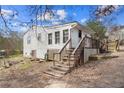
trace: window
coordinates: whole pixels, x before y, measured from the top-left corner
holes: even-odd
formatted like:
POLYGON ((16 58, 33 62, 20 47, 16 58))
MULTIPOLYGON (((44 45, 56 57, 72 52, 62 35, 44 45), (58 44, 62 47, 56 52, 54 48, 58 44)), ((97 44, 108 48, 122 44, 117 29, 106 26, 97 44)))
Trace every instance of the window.
POLYGON ((68 39, 68 29, 64 30, 63 31, 63 43, 65 43, 68 39))
POLYGON ((28 36, 27 39, 27 44, 30 44, 31 42, 31 36, 28 36))
POLYGON ((38 33, 38 41, 41 41, 41 33, 38 33))
POLYGON ((48 44, 52 44, 52 33, 49 33, 48 36, 48 44))
POLYGON ((60 32, 55 32, 55 44, 59 44, 60 42, 60 32))
POLYGON ((83 37, 82 36, 81 30, 79 30, 79 38, 83 37))

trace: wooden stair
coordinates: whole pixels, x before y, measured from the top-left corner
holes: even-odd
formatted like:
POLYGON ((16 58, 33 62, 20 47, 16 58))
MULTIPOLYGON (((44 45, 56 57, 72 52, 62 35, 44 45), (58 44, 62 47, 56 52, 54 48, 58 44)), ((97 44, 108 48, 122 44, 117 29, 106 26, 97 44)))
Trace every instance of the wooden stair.
POLYGON ((54 66, 51 66, 50 68, 43 72, 46 74, 57 77, 57 78, 61 78, 62 77, 68 73, 70 72, 70 68, 74 67, 73 66, 69 67, 68 65, 60 63, 58 63, 54 66))
MULTIPOLYGON (((82 63, 80 62, 85 61, 80 57, 85 56, 81 53, 84 51, 85 44, 85 40, 90 38, 86 36, 83 38, 82 37, 79 43, 75 49, 73 48, 68 49, 68 47, 66 50, 66 47, 69 43, 71 40, 70 38, 65 44, 63 48, 57 53, 55 54, 60 54, 60 61, 62 62, 55 62, 54 60, 54 66, 51 66, 48 70, 44 71, 44 73, 50 75, 50 76, 54 76, 59 78, 62 77, 71 71, 72 71, 73 68, 82 64, 82 63)), ((55 55, 54 56, 55 58, 55 55)))
POLYGON ((55 66, 51 66, 50 68, 45 71, 44 72, 44 73, 49 75, 52 76, 59 78, 63 77, 65 75, 70 72, 73 67, 74 67, 74 63, 70 63, 69 65, 69 56, 73 51, 75 49, 69 49, 65 51, 67 52, 65 53, 67 54, 63 55, 62 60, 62 62, 55 62, 55 66))

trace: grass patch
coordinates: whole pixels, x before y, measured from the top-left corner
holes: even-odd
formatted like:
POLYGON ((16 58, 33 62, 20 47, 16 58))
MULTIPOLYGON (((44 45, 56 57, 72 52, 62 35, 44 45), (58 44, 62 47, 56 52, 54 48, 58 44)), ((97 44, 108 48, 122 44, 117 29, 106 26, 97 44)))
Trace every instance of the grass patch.
POLYGON ((90 56, 89 59, 91 61, 102 60, 106 59, 104 60, 108 59, 117 58, 119 56, 90 56))
POLYGON ((21 54, 18 54, 14 55, 10 55, 9 58, 19 57, 23 55, 21 54))
POLYGON ((19 68, 22 70, 25 70, 33 66, 31 65, 33 64, 26 62, 28 63, 21 64, 19 68))

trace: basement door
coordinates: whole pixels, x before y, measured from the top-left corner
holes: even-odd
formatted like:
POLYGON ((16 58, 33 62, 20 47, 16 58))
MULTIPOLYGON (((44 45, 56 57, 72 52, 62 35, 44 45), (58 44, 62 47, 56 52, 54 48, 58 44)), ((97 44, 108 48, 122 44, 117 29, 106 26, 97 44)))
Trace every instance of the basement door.
POLYGON ((32 50, 31 55, 33 58, 36 58, 36 50, 32 50))

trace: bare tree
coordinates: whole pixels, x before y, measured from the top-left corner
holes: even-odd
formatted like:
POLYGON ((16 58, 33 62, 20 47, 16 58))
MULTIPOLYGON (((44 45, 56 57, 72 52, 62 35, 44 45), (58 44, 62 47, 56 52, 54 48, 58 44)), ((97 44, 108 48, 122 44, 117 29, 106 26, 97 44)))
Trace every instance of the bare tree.
POLYGON ((4 49, 8 50, 9 51, 15 49, 17 48, 15 48, 17 43, 18 43, 18 40, 20 43, 20 39, 19 35, 13 33, 15 33, 15 31, 14 31, 10 28, 12 19, 15 18, 13 17, 17 15, 16 11, 15 13, 14 11, 13 13, 10 18, 11 19, 7 19, 5 15, 3 9, 2 11, 2 6, 0 6, 0 18, 1 24, 0 31, 1 29, 0 34, 2 34, 2 38, 1 36, 2 40, 1 38, 2 41, 0 41, 4 43, 1 43, 1 48, 4 49))

